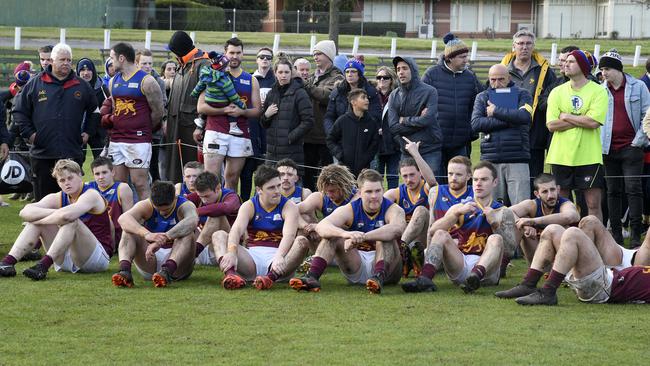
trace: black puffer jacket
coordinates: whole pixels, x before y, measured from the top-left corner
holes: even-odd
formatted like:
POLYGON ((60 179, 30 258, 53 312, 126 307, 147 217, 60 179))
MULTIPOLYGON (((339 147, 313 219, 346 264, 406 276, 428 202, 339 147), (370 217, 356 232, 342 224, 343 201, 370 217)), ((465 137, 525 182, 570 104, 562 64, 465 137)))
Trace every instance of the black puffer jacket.
POLYGON ((313 128, 314 118, 312 104, 300 78, 294 78, 288 86, 282 87, 276 82, 266 97, 260 121, 261 125, 266 129, 267 149, 267 159, 278 160, 285 158, 290 158, 300 164, 304 162, 303 145, 303 137, 313 128), (278 112, 270 118, 265 117, 266 111, 271 104, 277 104, 278 112))
POLYGON ((327 146, 334 157, 336 157, 344 166, 345 164, 356 177, 364 168, 369 168, 370 164, 378 150, 380 139, 378 131, 380 127, 379 123, 371 114, 366 112, 361 119, 355 115, 351 109, 347 113, 339 117, 335 122, 330 133, 327 137, 327 146))
MULTIPOLYGON (((348 101, 348 95, 351 89, 350 84, 343 79, 335 88, 330 95, 330 99, 323 122, 326 135, 330 132, 335 121, 350 110, 350 104, 348 101)), ((382 112, 382 108, 378 93, 375 87, 368 82, 363 76, 361 76, 358 83, 358 87, 363 89, 368 93, 369 107, 368 111, 378 122, 381 118, 382 112)))
POLYGON ((508 86, 518 93, 518 109, 511 109, 496 107, 492 117, 488 117, 486 113, 489 96, 489 89, 477 95, 472 116, 472 127, 474 133, 483 133, 480 145, 481 160, 487 160, 495 164, 506 163, 528 163, 530 159, 530 153, 529 130, 531 122, 532 98, 529 92, 515 86, 512 81, 508 86))

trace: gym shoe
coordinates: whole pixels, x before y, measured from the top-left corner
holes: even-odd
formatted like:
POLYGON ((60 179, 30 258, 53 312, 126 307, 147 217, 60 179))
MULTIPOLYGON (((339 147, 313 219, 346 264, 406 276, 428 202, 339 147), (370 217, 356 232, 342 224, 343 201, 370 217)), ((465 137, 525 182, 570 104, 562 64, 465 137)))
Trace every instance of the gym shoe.
POLYGON ((380 294, 382 290, 383 286, 383 281, 379 276, 375 275, 366 281, 366 288, 370 293, 375 294, 380 294))
POLYGON ((241 136, 244 134, 242 130, 238 127, 236 123, 230 123, 229 134, 235 136, 241 136))
POLYGON ((23 275, 36 281, 42 280, 46 279, 47 271, 47 269, 44 269, 40 263, 37 263, 37 264, 31 267, 26 269, 23 271, 23 275))
POLYGON ((557 305, 558 301, 556 292, 551 290, 552 291, 542 288, 534 290, 536 291, 526 296, 516 298, 516 302, 521 305, 557 305))
POLYGON ((410 293, 427 292, 433 292, 437 290, 436 286, 431 279, 423 276, 418 276, 414 281, 403 283, 401 286, 404 292, 410 293))
POLYGON ((231 290, 240 289, 246 286, 246 282, 241 276, 237 275, 234 275, 230 274, 232 275, 228 275, 222 280, 222 285, 224 289, 231 290))
POLYGON ((0 276, 3 277, 12 277, 16 276, 16 271, 14 265, 7 264, 0 262, 0 276))
POLYGON ((112 275, 112 282, 114 286, 119 287, 125 287, 132 288, 134 285, 134 283, 132 275, 130 271, 126 271, 122 270, 123 271, 119 271, 112 275))
POLYGON ((20 261, 37 261, 41 259, 43 257, 42 256, 39 249, 34 249, 32 250, 22 257, 20 261))
POLYGON ((536 291, 537 287, 531 287, 521 284, 519 284, 514 287, 508 290, 500 291, 496 292, 494 295, 499 298, 508 299, 523 297, 531 294, 536 291))
POLYGON ((414 272, 416 277, 421 275, 423 264, 424 266, 424 248, 419 241, 414 241, 408 244, 409 248, 410 256, 414 272))
POLYGON ((479 288, 480 288, 480 283, 481 279, 479 277, 476 273, 470 273, 463 284, 460 286, 463 291, 467 294, 467 293, 471 293, 475 291, 479 288))
POLYGON ((172 277, 171 275, 166 268, 162 268, 160 271, 155 273, 152 277, 152 281, 155 287, 167 287, 172 281, 172 277))
POLYGON ((289 286, 297 291, 305 290, 303 291, 320 292, 321 286, 319 280, 313 277, 309 276, 305 276, 298 278, 292 278, 289 282, 289 286))
POLYGON ((258 290, 266 290, 270 289, 273 285, 274 283, 270 278, 269 276, 265 275, 263 276, 257 276, 253 282, 253 286, 258 290))

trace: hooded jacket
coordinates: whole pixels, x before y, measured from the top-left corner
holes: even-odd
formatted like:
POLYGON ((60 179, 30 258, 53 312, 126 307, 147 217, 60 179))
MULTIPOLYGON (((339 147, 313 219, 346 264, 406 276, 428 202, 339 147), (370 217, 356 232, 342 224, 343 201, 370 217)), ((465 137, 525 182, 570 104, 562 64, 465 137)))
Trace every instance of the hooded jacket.
POLYGON ((108 73, 109 64, 110 66, 113 62, 111 58, 109 58, 111 57, 107 58, 104 64, 104 74, 101 79, 103 83, 103 84, 107 89, 109 86, 110 77, 108 73))
MULTIPOLYGON (((101 106, 104 101, 109 95, 108 87, 104 86, 103 79, 98 77, 97 71, 93 61, 87 58, 82 58, 77 63, 76 71, 78 76, 80 72, 80 66, 83 61, 86 61, 93 75, 89 83, 93 89, 99 106, 101 106)), ((107 133, 105 129, 100 125, 101 117, 99 113, 93 113, 89 116, 86 116, 84 123, 87 127, 87 132, 89 136, 89 142, 93 137, 98 136, 100 140, 104 141, 106 139, 107 133)))
MULTIPOLYGON (((351 89, 349 84, 345 79, 336 85, 330 96, 329 101, 323 123, 324 123, 325 134, 328 134, 331 130, 334 123, 338 118, 350 110, 350 104, 348 101, 348 94, 351 89)), ((358 87, 364 89, 368 95, 369 105, 369 109, 368 111, 378 122, 381 118, 382 110, 378 94, 376 88, 372 85, 362 76, 359 77, 358 87)))
POLYGON ((402 137, 406 137, 411 141, 415 142, 420 141, 419 152, 424 154, 440 150, 442 145, 442 134, 438 119, 438 95, 436 89, 422 82, 420 78, 417 65, 412 58, 406 57, 402 59, 409 65, 411 72, 411 79, 407 84, 401 84, 390 94, 386 116, 391 133, 400 145, 403 154, 406 154, 405 147, 405 142, 402 137), (405 117, 404 123, 400 123, 400 117, 405 117), (427 109, 427 113, 422 115, 423 109, 427 109))
POLYGON ((312 101, 312 105, 314 116, 314 126, 305 138, 305 143, 316 144, 325 144, 324 117, 328 106, 330 94, 335 87, 336 82, 340 80, 345 80, 340 70, 332 65, 328 70, 319 76, 313 75, 309 78, 305 88, 309 95, 312 101))
POLYGON ((309 97, 304 89, 302 79, 293 78, 282 94, 280 85, 276 82, 266 97, 262 114, 260 118, 261 125, 266 129, 267 143, 267 158, 271 160, 280 160, 284 158, 290 158, 300 165, 304 162, 303 145, 303 140, 308 131, 313 127, 314 120, 312 106, 309 97), (271 104, 277 104, 278 112, 268 119, 264 114, 271 104))
POLYGON ((427 70, 422 78, 424 83, 436 88, 438 95, 438 119, 444 138, 442 147, 455 148, 464 146, 472 140, 471 116, 476 96, 483 88, 476 76, 471 70, 467 69, 460 72, 455 72, 448 68, 442 56, 439 63, 431 67, 427 70))
POLYGON ((374 158, 379 146, 380 138, 378 131, 380 127, 379 123, 371 114, 367 112, 360 118, 355 115, 351 109, 348 112, 338 118, 335 122, 330 133, 327 137, 327 146, 333 156, 337 158, 342 164, 346 165, 355 176, 359 174, 362 170, 369 167, 371 162, 374 158))

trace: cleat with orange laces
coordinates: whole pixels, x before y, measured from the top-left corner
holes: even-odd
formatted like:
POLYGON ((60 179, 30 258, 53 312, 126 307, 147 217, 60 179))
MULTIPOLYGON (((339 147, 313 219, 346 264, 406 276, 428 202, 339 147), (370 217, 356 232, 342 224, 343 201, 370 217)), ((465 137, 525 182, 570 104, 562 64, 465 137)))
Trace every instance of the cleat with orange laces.
POLYGON ((120 271, 112 275, 112 282, 114 286, 119 287, 125 287, 132 288, 134 285, 133 278, 131 272, 127 271, 120 271))
POLYGON ((257 276, 254 281, 253 283, 254 287, 258 290, 266 290, 270 289, 273 285, 274 283, 269 277, 269 276, 264 275, 266 276, 257 276))
POLYGON ((242 277, 238 275, 230 274, 225 277, 222 282, 222 287, 223 285, 224 289, 231 290, 240 289, 246 286, 246 282, 242 277))
POLYGON ((168 272, 166 268, 162 268, 159 272, 155 273, 152 277, 152 281, 155 287, 167 287, 172 281, 172 277, 170 273, 168 272))
POLYGON ((307 276, 297 278, 292 278, 289 282, 290 287, 297 291, 303 291, 319 292, 321 288, 319 280, 313 277, 307 276))

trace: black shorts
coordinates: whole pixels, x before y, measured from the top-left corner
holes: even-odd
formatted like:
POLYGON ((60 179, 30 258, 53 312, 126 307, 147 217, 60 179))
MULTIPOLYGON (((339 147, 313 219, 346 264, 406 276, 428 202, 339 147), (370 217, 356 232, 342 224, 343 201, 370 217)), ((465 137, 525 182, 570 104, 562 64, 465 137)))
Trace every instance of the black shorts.
POLYGON ((576 166, 568 166, 551 164, 551 166, 556 182, 562 189, 576 190, 584 190, 594 188, 604 188, 604 170, 603 165, 599 164, 576 166))

